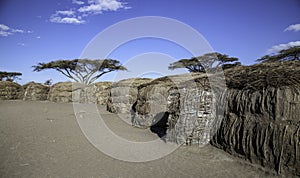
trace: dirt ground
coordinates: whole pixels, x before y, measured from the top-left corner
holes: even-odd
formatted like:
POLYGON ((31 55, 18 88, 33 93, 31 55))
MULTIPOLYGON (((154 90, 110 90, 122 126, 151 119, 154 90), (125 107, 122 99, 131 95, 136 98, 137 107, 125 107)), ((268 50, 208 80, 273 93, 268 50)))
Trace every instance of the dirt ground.
MULTIPOLYGON (((73 105, 69 104, 45 102, 11 101, 0 101, 0 176, 3 177, 153 177, 157 178, 160 177, 275 177, 274 173, 266 172, 259 167, 250 164, 240 159, 235 158, 224 152, 209 145, 201 148, 197 147, 181 147, 172 153, 160 159, 148 162, 136 163, 121 161, 108 156, 97 149, 90 143, 81 131, 74 114, 73 105)), ((104 106, 97 106, 106 124, 119 135, 137 140, 143 139, 148 140, 156 139, 158 137, 149 131, 132 127, 119 119, 117 115, 106 112, 104 106)))

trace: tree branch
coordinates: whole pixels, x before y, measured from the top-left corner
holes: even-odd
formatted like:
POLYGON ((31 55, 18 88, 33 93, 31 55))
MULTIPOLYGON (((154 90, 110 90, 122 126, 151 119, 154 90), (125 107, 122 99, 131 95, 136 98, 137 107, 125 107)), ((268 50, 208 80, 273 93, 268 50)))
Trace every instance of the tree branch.
POLYGON ((115 70, 110 69, 110 70, 103 72, 98 75, 97 75, 89 80, 88 83, 89 84, 93 83, 93 82, 105 74, 111 72, 115 70))

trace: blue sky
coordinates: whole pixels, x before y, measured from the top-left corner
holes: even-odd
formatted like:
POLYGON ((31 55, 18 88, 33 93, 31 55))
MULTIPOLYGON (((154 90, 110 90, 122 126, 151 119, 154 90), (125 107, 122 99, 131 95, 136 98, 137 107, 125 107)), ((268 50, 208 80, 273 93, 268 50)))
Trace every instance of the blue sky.
MULTIPOLYGON (((64 81, 68 80, 57 72, 53 71, 33 72, 31 66, 41 62, 47 62, 59 59, 71 59, 78 58, 89 42, 99 33, 110 26, 124 20, 144 16, 160 16, 175 19, 189 25, 200 33, 209 43, 214 51, 238 57, 244 65, 254 64, 256 59, 268 53, 272 53, 291 46, 300 45, 300 0, 255 0, 251 1, 229 0, 171 0, 69 0, 0 0, 0 71, 17 71, 23 73, 22 80, 17 82, 24 84, 30 81, 43 82, 48 79, 53 79, 53 82, 64 81)), ((163 40, 146 38, 141 40, 135 40, 121 46, 110 55, 125 64, 131 58, 144 56, 145 64, 153 59, 141 54, 154 52, 161 53, 173 60, 192 57, 191 54, 176 44, 163 40)), ((105 76, 101 80, 113 80, 116 73, 105 76)), ((166 64, 160 67, 168 68, 166 64)))

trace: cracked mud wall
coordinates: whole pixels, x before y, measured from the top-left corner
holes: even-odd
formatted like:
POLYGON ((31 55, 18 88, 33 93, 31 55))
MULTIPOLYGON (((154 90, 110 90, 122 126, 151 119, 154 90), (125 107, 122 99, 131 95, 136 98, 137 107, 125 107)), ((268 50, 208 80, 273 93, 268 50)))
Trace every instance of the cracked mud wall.
POLYGON ((151 79, 143 78, 131 78, 133 79, 128 79, 122 80, 113 84, 112 84, 109 95, 108 94, 107 109, 108 111, 114 113, 130 113, 131 111, 132 106, 137 99, 138 91, 138 86, 143 85, 141 84, 147 83, 151 81, 151 79))
POLYGON ((22 86, 22 94, 21 99, 28 101, 42 101, 47 100, 47 98, 49 91, 50 87, 39 83, 31 82, 22 86))
POLYGON ((204 145, 209 143, 211 135, 211 129, 215 121, 215 109, 213 93, 207 90, 195 87, 195 88, 172 89, 169 91, 168 106, 169 117, 168 120, 168 128, 166 137, 168 141, 186 145, 204 145))
POLYGON ((164 77, 156 79, 151 82, 143 84, 138 87, 138 92, 137 99, 133 106, 134 111, 132 115, 132 123, 135 127, 146 128, 150 127, 156 123, 166 114, 163 114, 169 111, 167 107, 168 103, 169 90, 173 87, 178 87, 176 86, 185 81, 190 80, 204 74, 192 73, 192 74, 188 74, 169 76, 164 77))
POLYGON ((20 99, 21 87, 22 86, 18 84, 13 82, 7 81, 0 81, 0 100, 9 100, 20 99))
POLYGON ((100 104, 105 105, 108 99, 109 92, 111 84, 111 82, 100 82, 86 86, 86 85, 80 83, 64 82, 60 82, 51 86, 50 89, 48 96, 48 100, 54 102, 64 102, 62 103, 73 102, 85 103, 94 104, 100 104))
POLYGON ((226 105, 224 115, 218 116, 223 118, 218 130, 211 140, 212 145, 222 149, 234 155, 248 160, 252 163, 256 163, 268 168, 275 170, 279 173, 286 172, 291 172, 300 176, 300 99, 299 90, 287 87, 269 88, 259 91, 230 89, 224 94, 223 98, 226 105))
POLYGON ((275 171, 280 174, 290 174, 300 176, 300 61, 281 61, 283 62, 265 63, 250 66, 246 66, 231 70, 225 73, 227 82, 228 90, 221 95, 218 100, 223 103, 224 108, 217 106, 217 116, 221 122, 215 125, 217 131, 211 140, 211 144, 241 158, 275 171), (218 112, 220 110, 225 112, 218 112))

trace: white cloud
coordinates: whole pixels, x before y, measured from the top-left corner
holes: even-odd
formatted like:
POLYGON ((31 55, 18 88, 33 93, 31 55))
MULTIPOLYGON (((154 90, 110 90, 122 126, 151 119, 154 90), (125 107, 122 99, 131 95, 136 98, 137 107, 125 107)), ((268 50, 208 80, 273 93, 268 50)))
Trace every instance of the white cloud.
POLYGON ((81 18, 86 18, 90 15, 96 14, 100 14, 106 11, 116 11, 122 9, 127 9, 131 8, 127 6, 125 2, 120 2, 120 0, 88 0, 87 3, 84 2, 80 0, 72 0, 72 3, 80 6, 76 8, 78 9, 63 10, 57 11, 53 14, 50 17, 50 22, 58 23, 75 24, 81 24, 85 23, 85 20, 81 18))
POLYGON ((101 11, 101 7, 97 5, 93 4, 91 5, 82 7, 77 10, 80 12, 95 12, 93 13, 97 12, 100 13, 101 11))
POLYGON ((3 24, 0 24, 0 30, 6 31, 10 29, 9 27, 3 24))
POLYGON ((5 37, 13 34, 11 32, 3 31, 1 29, 0 34, 0 36, 5 36, 5 37))
POLYGON ((65 10, 63 11, 56 11, 56 13, 51 15, 50 18, 50 22, 57 23, 74 24, 81 24, 85 22, 84 20, 81 20, 81 17, 76 17, 75 12, 76 11, 70 10, 65 10))
POLYGON ((296 41, 294 42, 288 42, 290 43, 276 45, 267 50, 267 54, 275 54, 282 50, 297 46, 300 46, 300 41, 296 41))
POLYGON ((12 35, 16 33, 32 33, 32 31, 23 31, 25 30, 11 28, 6 25, 2 24, 0 24, 0 36, 2 36, 6 37, 12 35))
POLYGON ((63 11, 56 11, 56 15, 63 15, 70 16, 74 15, 75 12, 72 10, 67 10, 63 11))
POLYGON ((86 4, 82 1, 76 0, 73 0, 72 3, 74 4, 81 5, 86 4))
POLYGON ((17 45, 21 46, 25 46, 25 43, 18 43, 17 45))
POLYGON ((50 18, 50 21, 55 23, 59 23, 72 24, 80 24, 85 23, 85 21, 78 18, 72 17, 62 17, 64 18, 57 16, 55 17, 50 18))
POLYGON ((125 6, 125 3, 123 3, 118 0, 91 0, 87 3, 89 4, 88 6, 84 6, 78 9, 79 12, 85 13, 89 13, 98 14, 103 12, 104 11, 116 11, 120 9, 122 9, 129 8, 125 6))
POLYGON ((41 36, 38 36, 35 38, 40 39, 41 39, 41 36))
POLYGON ((12 32, 15 33, 25 33, 25 31, 24 30, 16 29, 12 29, 12 32))
POLYGON ((61 20, 63 24, 64 23, 79 24, 86 22, 85 21, 75 18, 70 18, 66 17, 61 20))
POLYGON ((293 31, 297 32, 300 31, 300 24, 294 24, 289 26, 283 31, 293 31))

